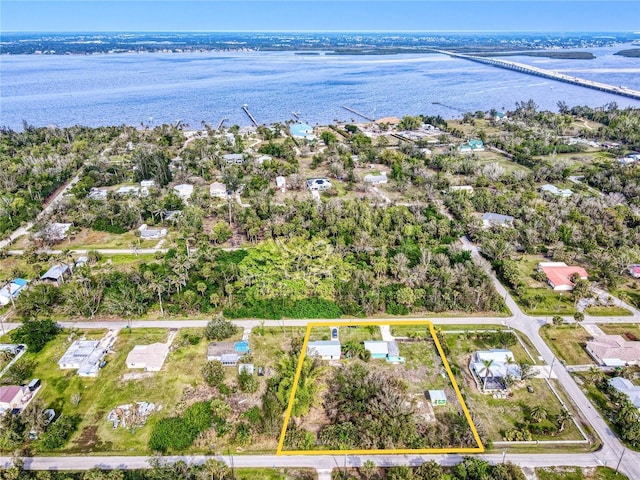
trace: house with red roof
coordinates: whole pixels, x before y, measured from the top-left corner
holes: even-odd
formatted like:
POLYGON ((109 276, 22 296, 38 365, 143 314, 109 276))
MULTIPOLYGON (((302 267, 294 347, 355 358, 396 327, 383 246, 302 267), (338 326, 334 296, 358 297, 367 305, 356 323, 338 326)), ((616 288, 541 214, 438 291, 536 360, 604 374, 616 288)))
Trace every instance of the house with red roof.
POLYGON ((576 266, 568 266, 563 262, 540 262, 538 265, 538 269, 544 272, 547 278, 549 284, 555 291, 572 291, 575 285, 571 278, 577 274, 580 279, 585 280, 588 278, 588 273, 584 268, 576 266))
POLYGON ((631 276, 635 278, 640 278, 640 264, 635 264, 630 266, 629 266, 628 270, 631 276))

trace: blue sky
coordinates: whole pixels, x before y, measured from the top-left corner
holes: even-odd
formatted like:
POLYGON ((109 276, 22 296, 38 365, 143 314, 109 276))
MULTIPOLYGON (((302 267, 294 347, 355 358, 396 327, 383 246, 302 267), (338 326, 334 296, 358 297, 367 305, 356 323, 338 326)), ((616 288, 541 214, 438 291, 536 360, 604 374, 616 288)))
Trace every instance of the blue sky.
POLYGON ((640 31, 640 0, 566 1, 546 0, 539 1, 511 0, 486 1, 482 0, 374 1, 308 0, 286 1, 261 0, 255 1, 233 0, 224 1, 158 0, 127 1, 117 0, 50 1, 22 0, 1 0, 0 5, 0 30, 5 31, 178 31, 200 30, 221 31, 307 31, 311 30, 366 31, 470 30, 501 31, 640 31))

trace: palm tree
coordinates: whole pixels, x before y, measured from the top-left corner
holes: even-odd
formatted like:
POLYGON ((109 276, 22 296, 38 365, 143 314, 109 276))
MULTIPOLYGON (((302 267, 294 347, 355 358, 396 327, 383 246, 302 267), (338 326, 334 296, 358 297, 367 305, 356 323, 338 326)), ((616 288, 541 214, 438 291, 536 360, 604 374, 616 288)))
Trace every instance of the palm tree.
POLYGON ((480 372, 484 372, 483 387, 483 391, 486 391, 486 386, 489 376, 493 377, 493 373, 491 371, 491 367, 494 361, 495 360, 492 359, 488 360, 484 360, 483 362, 483 366, 480 372))
POLYGON ((562 433, 564 431, 566 422, 571 418, 571 414, 570 413, 567 409, 563 407, 561 411, 556 418, 556 421, 558 425, 558 433, 562 433))
POLYGON ((548 414, 548 413, 545 408, 541 405, 537 405, 532 408, 530 412, 530 416, 535 423, 539 423, 543 420, 547 418, 548 414))

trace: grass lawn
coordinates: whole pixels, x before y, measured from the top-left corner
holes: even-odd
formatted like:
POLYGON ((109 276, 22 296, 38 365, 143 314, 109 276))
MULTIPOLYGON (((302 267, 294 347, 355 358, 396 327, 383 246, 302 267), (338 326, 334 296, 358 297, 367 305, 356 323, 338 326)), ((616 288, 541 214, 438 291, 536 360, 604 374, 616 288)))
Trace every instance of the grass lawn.
POLYGON ((624 308, 616 306, 594 306, 586 309, 585 314, 591 316, 632 316, 632 313, 628 310, 624 308))
MULTIPOLYGON (((470 332, 446 335, 446 341, 451 351, 456 353, 470 356, 470 354, 478 350, 484 350, 498 348, 506 348, 502 345, 492 343, 481 336, 482 331, 470 332)), ((532 364, 535 363, 526 352, 520 343, 505 347, 512 351, 516 362, 532 364)), ((536 358, 536 352, 530 352, 536 358)), ((469 364, 466 361, 465 365, 469 364)))
MULTIPOLYGON (((39 395, 46 405, 54 408, 58 413, 79 415, 83 418, 78 430, 64 449, 66 453, 125 452, 139 453, 147 451, 147 444, 152 425, 161 418, 171 414, 182 399, 185 387, 193 387, 203 382, 199 369, 205 360, 206 343, 203 339, 196 345, 182 344, 180 334, 174 341, 175 350, 171 351, 160 372, 150 373, 127 369, 125 362, 126 357, 134 345, 166 341, 168 331, 164 329, 137 329, 121 331, 114 346, 115 353, 107 355, 107 364, 100 372, 98 378, 80 378, 74 370, 60 370, 56 364, 69 345, 69 332, 64 332, 54 339, 38 355, 28 352, 24 357, 38 362, 34 375, 42 380, 43 387, 39 395), (118 405, 137 401, 153 402, 162 406, 162 410, 150 416, 146 426, 134 430, 114 429, 106 420, 107 413, 118 405), (70 396, 78 392, 82 397, 77 407, 71 405, 70 396), (122 377, 126 373, 140 373, 140 378, 127 380, 122 377)), ((97 338, 104 332, 91 331, 86 338, 97 338)), ((187 329, 197 334, 196 329, 187 329)))
POLYGON ((640 308, 640 279, 636 279, 626 274, 624 278, 624 283, 619 286, 616 290, 612 292, 616 297, 621 298, 637 308, 640 308))
MULTIPOLYGON (((455 366, 456 378, 471 412, 487 439, 494 441, 503 441, 505 432, 515 429, 518 424, 524 422, 526 415, 526 410, 539 405, 543 407, 549 415, 548 419, 552 424, 555 417, 561 412, 562 406, 547 384, 544 379, 529 379, 512 387, 512 395, 508 398, 495 398, 491 395, 481 393, 477 387, 468 367, 472 352, 481 349, 501 347, 497 345, 488 345, 486 341, 464 334, 449 334, 446 338, 451 352, 448 356, 449 361, 455 366), (532 386, 535 393, 529 393, 525 386, 532 386)), ((582 440, 582 437, 573 422, 566 422, 564 431, 554 436, 532 433, 532 440, 582 440)), ((519 344, 508 347, 514 354, 516 361, 530 363, 530 359, 519 344)), ((561 390, 561 386, 554 381, 556 390, 561 390)))
POLYGON ((250 339, 251 356, 255 365, 269 368, 273 368, 278 362, 278 360, 282 353, 290 350, 291 342, 296 339, 301 343, 306 331, 306 327, 290 327, 288 326, 283 328, 279 327, 253 327, 250 339))
POLYGON ((630 333, 636 336, 636 338, 640 339, 640 325, 636 324, 600 324, 598 325, 606 334, 613 335, 623 335, 627 333, 630 333))
POLYGON ((595 364, 584 348, 587 341, 592 336, 583 328, 575 324, 573 325, 562 325, 558 326, 552 325, 546 325, 540 329, 541 335, 556 355, 568 365, 578 365, 595 364))
MULTIPOLYGON (((372 340, 382 340, 379 326, 375 325, 369 325, 362 327, 359 326, 355 327, 341 326, 338 333, 341 344, 344 344, 350 341, 360 342, 372 340)), ((317 327, 311 329, 309 341, 314 341, 331 340, 330 335, 330 327, 317 327)))
POLYGON ((302 468, 298 469, 290 468, 285 469, 281 468, 276 469, 264 468, 239 468, 235 470, 235 476, 237 480, 313 480, 317 479, 317 471, 314 469, 306 469, 302 468))
POLYGON ((612 468, 606 467, 587 468, 571 467, 551 467, 547 468, 536 468, 535 470, 538 480, 627 480, 626 476, 620 473, 616 473, 612 468))

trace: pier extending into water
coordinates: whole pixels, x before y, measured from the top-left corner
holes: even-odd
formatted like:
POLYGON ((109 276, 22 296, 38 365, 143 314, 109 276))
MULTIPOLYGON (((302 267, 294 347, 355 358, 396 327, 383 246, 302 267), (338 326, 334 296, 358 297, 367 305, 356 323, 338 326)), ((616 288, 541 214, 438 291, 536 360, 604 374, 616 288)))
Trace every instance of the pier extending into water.
POLYGON ((439 53, 462 59, 490 65, 519 72, 563 82, 572 84, 630 98, 640 101, 640 91, 630 89, 624 86, 615 86, 572 76, 516 62, 486 57, 481 57, 456 53, 442 50, 435 50, 439 53))
POLYGON ((363 118, 367 120, 372 122, 375 121, 374 119, 367 116, 356 110, 346 106, 342 106, 342 108, 363 118))
POLYGON ((258 127, 259 125, 253 116, 250 112, 247 104, 246 104, 242 106, 242 108, 245 112, 249 118, 253 123, 255 127, 258 127))

